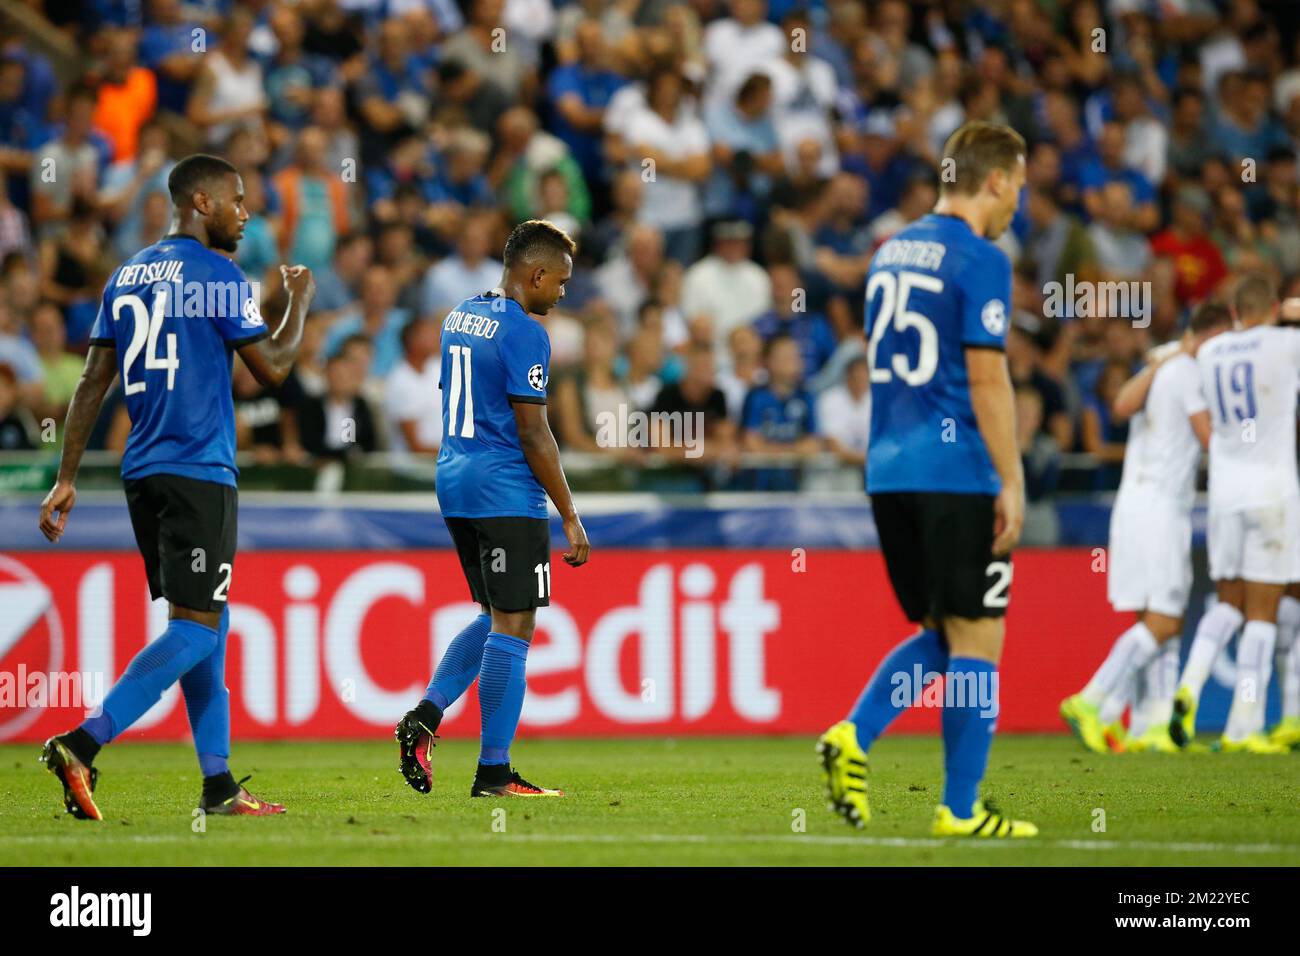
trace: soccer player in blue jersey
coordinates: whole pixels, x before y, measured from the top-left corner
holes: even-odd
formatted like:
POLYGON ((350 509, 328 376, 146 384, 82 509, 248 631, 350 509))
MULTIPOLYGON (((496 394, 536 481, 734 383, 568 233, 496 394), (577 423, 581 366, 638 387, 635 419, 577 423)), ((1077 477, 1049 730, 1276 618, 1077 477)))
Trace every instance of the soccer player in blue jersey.
POLYGON ((1013 391, 1003 350, 1011 298, 1011 265, 994 243, 1011 222, 1025 177, 1025 142, 1008 127, 972 121, 953 133, 945 147, 940 198, 933 212, 898 232, 875 253, 867 278, 865 330, 872 383, 872 418, 866 477, 876 525, 891 584, 906 616, 921 629, 890 652, 877 668, 848 717, 828 730, 818 742, 829 803, 852 824, 862 828, 869 818, 865 776, 868 750, 891 721, 921 696, 925 684, 942 674, 945 786, 932 829, 938 836, 1027 837, 1038 833, 1033 824, 1004 817, 978 798, 998 712, 997 675, 1012 573, 1010 551, 1019 539, 1024 509, 1024 479, 1015 435, 1013 391))
POLYGON ((76 499, 75 480, 84 449, 108 386, 120 374, 131 425, 122 461, 122 476, 133 530, 143 558, 151 596, 170 602, 167 630, 135 656, 99 708, 76 729, 48 739, 41 758, 63 784, 65 807, 78 819, 103 819, 93 795, 99 771, 92 765, 101 747, 126 731, 174 682, 180 682, 203 779, 200 809, 227 816, 284 813, 283 806, 254 798, 229 772, 229 697, 225 687, 224 664, 236 543, 237 477, 231 374, 234 350, 263 385, 280 386, 296 358, 314 283, 309 269, 280 267, 288 298, 287 312, 275 331, 267 329, 251 284, 227 254, 235 251, 248 221, 242 179, 227 161, 202 154, 185 158, 175 166, 167 181, 174 210, 168 235, 124 262, 109 278, 92 331, 85 369, 70 404, 57 482, 41 505, 40 528, 50 542, 60 541, 76 499))
POLYGON ((589 543, 575 508, 546 414, 550 345, 546 330, 530 315, 545 315, 561 299, 572 270, 573 240, 547 221, 529 220, 514 228, 504 248, 504 275, 500 287, 463 301, 444 318, 441 339, 441 378, 444 436, 437 463, 437 496, 473 598, 483 612, 451 641, 422 699, 396 726, 402 777, 420 794, 432 789, 431 749, 444 712, 477 678, 481 720, 481 749, 471 797, 555 797, 564 792, 527 783, 511 766, 510 753, 525 695, 525 661, 533 633, 536 608, 549 605, 551 582, 547 496, 560 514, 569 547, 562 557, 573 568, 588 560, 589 543))

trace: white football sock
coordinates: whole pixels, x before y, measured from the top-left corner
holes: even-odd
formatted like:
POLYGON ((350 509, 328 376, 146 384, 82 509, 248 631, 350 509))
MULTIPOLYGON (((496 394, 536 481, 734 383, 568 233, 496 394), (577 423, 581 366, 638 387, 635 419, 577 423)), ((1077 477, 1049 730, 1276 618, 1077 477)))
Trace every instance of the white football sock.
MULTIPOLYGON (((1144 623, 1137 622, 1117 638, 1108 656, 1081 693, 1085 700, 1100 708, 1111 696, 1122 695, 1121 714, 1132 694, 1132 682, 1137 672, 1145 666, 1158 649, 1155 639, 1144 623)), ((1118 719, 1117 713, 1105 723, 1118 719)))
POLYGON ((1276 647, 1278 658, 1277 664, 1282 694, 1282 717, 1300 717, 1300 643, 1297 639, 1297 634, 1300 630, 1300 600, 1285 595, 1279 604, 1276 647))
POLYGON ((1265 706, 1277 628, 1272 622, 1250 621, 1245 624, 1238 644, 1236 672, 1236 685, 1224 735, 1230 741, 1239 742, 1248 736, 1263 731, 1265 706))
POLYGON ((1188 687, 1198 700, 1215 659, 1244 619, 1242 613, 1231 605, 1218 601, 1205 612, 1200 621, 1179 683, 1180 687, 1188 687))
POLYGON ((1175 637, 1164 642, 1156 656, 1146 667, 1142 675, 1143 690, 1134 709, 1130 729, 1131 735, 1140 736, 1153 727, 1166 727, 1172 716, 1172 702, 1177 687, 1181 638, 1175 637))

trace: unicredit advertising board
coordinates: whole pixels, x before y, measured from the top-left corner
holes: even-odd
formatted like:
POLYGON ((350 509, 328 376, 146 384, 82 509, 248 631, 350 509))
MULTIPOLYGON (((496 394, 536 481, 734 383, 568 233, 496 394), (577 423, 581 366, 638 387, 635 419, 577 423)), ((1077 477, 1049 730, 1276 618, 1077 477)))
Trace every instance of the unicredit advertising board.
MULTIPOLYGON (((554 555, 552 605, 541 610, 528 668, 529 691, 522 720, 523 732, 536 735, 816 733, 844 714, 882 652, 911 630, 898 611, 878 551, 715 550, 598 550, 587 567, 572 570, 554 555)), ((437 660, 456 632, 475 616, 453 551, 256 551, 238 556, 229 593, 232 621, 227 668, 235 738, 380 738, 421 695, 437 660)), ((37 740, 68 727, 100 698, 137 650, 165 629, 166 602, 149 602, 139 556, 127 551, 77 552, 53 549, 0 553, 0 740, 37 740)), ((1127 621, 1110 611, 1093 550, 1079 549, 1017 553, 1002 670, 999 728, 1008 731, 1059 731, 1057 704, 1082 685, 1127 621)), ((183 704, 174 686, 125 738, 187 739, 188 728, 183 704)), ((473 689, 441 725, 446 736, 471 736, 479 729, 473 689)), ((937 727, 939 709, 916 708, 897 727, 914 731, 937 727)))

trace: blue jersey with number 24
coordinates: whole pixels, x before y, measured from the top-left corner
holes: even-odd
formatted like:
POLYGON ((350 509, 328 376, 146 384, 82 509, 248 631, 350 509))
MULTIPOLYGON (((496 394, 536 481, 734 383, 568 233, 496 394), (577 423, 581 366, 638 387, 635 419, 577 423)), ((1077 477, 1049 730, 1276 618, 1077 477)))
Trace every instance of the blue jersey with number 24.
POLYGON ((965 354, 966 347, 1004 348, 1011 292, 1011 265, 1007 256, 958 217, 932 213, 899 231, 876 251, 867 277, 865 320, 872 385, 872 417, 866 474, 868 493, 936 492, 996 495, 1001 485, 977 425, 971 401, 965 354))
POLYGON ((238 265, 189 236, 171 235, 140 251, 117 268, 107 283, 90 337, 91 345, 114 346, 131 429, 122 458, 122 475, 125 480, 166 473, 234 486, 238 473, 235 463, 235 424, 231 384, 232 350, 269 335, 252 288, 238 265))

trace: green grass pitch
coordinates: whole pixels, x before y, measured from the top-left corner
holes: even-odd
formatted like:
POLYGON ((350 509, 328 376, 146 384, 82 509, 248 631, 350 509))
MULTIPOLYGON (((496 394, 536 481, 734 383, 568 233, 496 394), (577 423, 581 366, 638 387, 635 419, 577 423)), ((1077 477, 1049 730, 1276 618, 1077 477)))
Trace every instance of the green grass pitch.
POLYGON ((254 773, 253 792, 289 805, 289 814, 277 818, 207 819, 205 832, 193 832, 199 777, 190 747, 127 742, 101 753, 98 796, 105 823, 79 822, 63 813, 57 782, 36 761, 39 745, 0 745, 0 864, 7 865, 1088 865, 1300 865, 1300 815, 1295 811, 1300 757, 1198 754, 1091 756, 1065 736, 1004 736, 995 742, 985 792, 1007 810, 1035 821, 1043 832, 1039 840, 959 842, 930 839, 929 820, 941 793, 941 743, 932 737, 885 737, 873 750, 870 778, 873 818, 866 831, 854 831, 824 808, 811 738, 572 740, 524 740, 513 754, 525 777, 570 791, 567 799, 491 801, 468 798, 476 744, 443 740, 435 752, 435 792, 422 797, 405 786, 396 772, 396 745, 383 738, 373 742, 235 743, 236 775, 254 773))

